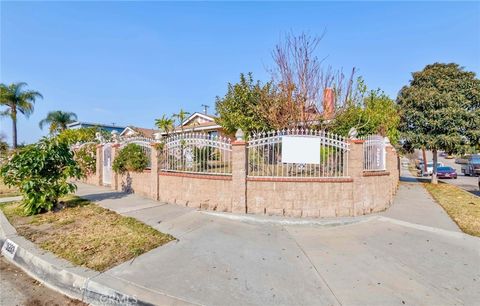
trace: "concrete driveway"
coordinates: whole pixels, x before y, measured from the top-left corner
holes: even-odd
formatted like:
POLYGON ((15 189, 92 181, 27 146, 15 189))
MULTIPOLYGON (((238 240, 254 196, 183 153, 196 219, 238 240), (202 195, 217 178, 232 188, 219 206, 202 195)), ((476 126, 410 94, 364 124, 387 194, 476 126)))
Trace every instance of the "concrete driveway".
POLYGON ((107 280, 122 279, 137 287, 155 294, 162 294, 178 298, 179 304, 224 305, 477 305, 480 300, 480 239, 461 233, 456 226, 431 199, 422 187, 415 183, 403 183, 391 211, 379 215, 339 220, 338 224, 351 223, 335 226, 335 220, 313 222, 309 225, 295 225, 295 219, 288 222, 265 222, 265 218, 256 217, 245 219, 231 220, 229 214, 211 214, 169 204, 163 204, 131 195, 110 192, 97 187, 81 185, 77 194, 95 201, 100 205, 139 219, 161 231, 173 234, 179 239, 111 269, 96 278, 107 280), (413 217, 409 214, 417 205, 418 211, 413 217))

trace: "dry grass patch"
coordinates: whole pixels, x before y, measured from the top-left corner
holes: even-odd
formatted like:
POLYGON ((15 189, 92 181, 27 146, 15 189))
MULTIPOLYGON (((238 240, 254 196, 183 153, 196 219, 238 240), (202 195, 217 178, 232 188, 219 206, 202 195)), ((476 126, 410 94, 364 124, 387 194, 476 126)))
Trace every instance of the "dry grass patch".
POLYGON ((20 194, 18 190, 14 188, 7 187, 0 178, 0 198, 4 197, 8 197, 19 196, 20 194))
POLYGON ((425 183, 424 186, 432 196, 445 210, 454 221, 455 221, 462 231, 468 234, 480 237, 480 198, 453 185, 442 183, 435 185, 433 184, 425 183))
POLYGON ((75 264, 99 271, 103 271, 142 254, 175 239, 170 235, 159 232, 153 228, 130 217, 125 217, 75 196, 70 196, 63 199, 63 208, 54 212, 50 212, 34 216, 25 216, 19 202, 3 205, 1 208, 18 233, 48 251, 75 264))

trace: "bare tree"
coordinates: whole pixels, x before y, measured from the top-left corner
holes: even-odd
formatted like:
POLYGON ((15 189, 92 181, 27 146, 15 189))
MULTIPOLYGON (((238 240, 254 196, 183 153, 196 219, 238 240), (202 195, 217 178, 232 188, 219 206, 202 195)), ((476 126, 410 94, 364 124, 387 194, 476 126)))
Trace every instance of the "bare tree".
POLYGON ((306 125, 310 119, 307 114, 310 109, 317 107, 316 103, 321 94, 321 64, 323 60, 318 59, 315 52, 323 36, 318 37, 309 35, 304 32, 297 36, 293 35, 286 35, 285 39, 276 45, 272 55, 275 65, 271 71, 274 82, 278 87, 279 94, 286 105, 289 105, 293 113, 287 115, 293 117, 294 125, 306 125))
POLYGON ((262 104, 259 110, 272 126, 291 127, 318 125, 322 121, 323 101, 323 93, 326 88, 333 88, 335 95, 335 108, 339 110, 356 99, 355 77, 356 71, 354 67, 347 79, 342 70, 335 71, 331 66, 325 69, 321 69, 325 58, 319 59, 316 52, 325 33, 319 36, 314 36, 304 33, 299 35, 287 34, 283 40, 275 46, 272 55, 274 66, 270 71, 274 86, 274 94, 262 100, 262 104))

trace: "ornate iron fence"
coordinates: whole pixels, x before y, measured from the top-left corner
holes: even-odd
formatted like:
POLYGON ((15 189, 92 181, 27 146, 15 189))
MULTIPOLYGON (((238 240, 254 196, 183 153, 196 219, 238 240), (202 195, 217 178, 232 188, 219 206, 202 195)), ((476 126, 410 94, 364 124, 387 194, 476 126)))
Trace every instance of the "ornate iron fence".
POLYGON ((341 136, 323 131, 304 129, 290 129, 286 130, 266 132, 253 134, 248 141, 248 177, 255 177, 344 177, 348 176, 348 157, 349 145, 345 138, 341 136))
POLYGON ((386 152, 385 148, 386 146, 386 142, 384 137, 379 135, 370 135, 362 138, 364 140, 363 147, 363 165, 364 171, 382 171, 386 170, 386 152))
POLYGON ((142 150, 146 156, 148 160, 147 167, 145 168, 150 169, 151 169, 152 162, 151 158, 151 154, 152 150, 151 145, 154 141, 154 140, 149 138, 143 137, 128 137, 126 138, 121 138, 120 141, 120 149, 121 149, 127 145, 132 143, 137 145, 141 147, 142 150))
POLYGON ((185 133, 168 137, 164 142, 163 154, 161 164, 161 170, 166 171, 192 173, 200 173, 218 175, 231 175, 232 171, 232 150, 231 139, 224 137, 213 136, 203 133, 185 133))

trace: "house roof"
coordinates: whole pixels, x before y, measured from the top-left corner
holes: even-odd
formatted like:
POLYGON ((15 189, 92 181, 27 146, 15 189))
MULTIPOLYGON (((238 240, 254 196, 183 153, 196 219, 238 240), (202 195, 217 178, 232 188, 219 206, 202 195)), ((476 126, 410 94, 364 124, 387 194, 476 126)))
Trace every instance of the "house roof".
POLYGON ((67 124, 67 126, 68 128, 80 125, 95 126, 107 128, 109 128, 124 129, 125 127, 124 126, 120 126, 109 124, 94 123, 88 122, 84 122, 77 121, 67 124))
POLYGON ((197 112, 196 112, 192 114, 182 123, 182 126, 184 126, 188 124, 191 121, 198 117, 199 117, 205 120, 212 122, 214 122, 216 118, 213 116, 197 112))
POLYGON ((120 136, 125 136, 126 133, 130 131, 140 136, 146 137, 149 138, 154 138, 154 134, 159 132, 157 131, 159 130, 144 128, 131 126, 127 126, 120 134, 120 136))

